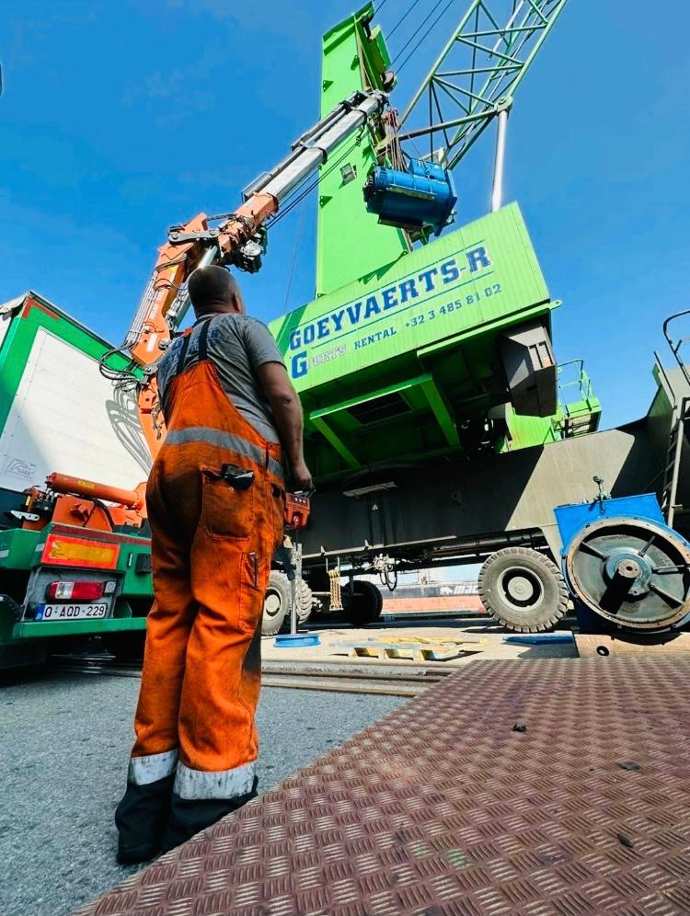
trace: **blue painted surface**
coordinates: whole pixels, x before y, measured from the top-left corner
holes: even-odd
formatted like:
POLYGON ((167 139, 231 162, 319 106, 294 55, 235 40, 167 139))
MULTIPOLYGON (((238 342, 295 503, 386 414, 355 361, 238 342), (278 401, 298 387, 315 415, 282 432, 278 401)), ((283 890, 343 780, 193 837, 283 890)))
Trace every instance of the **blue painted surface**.
POLYGON ((639 494, 639 495, 602 500, 597 500, 591 503, 573 504, 559 506, 554 509, 562 544, 562 554, 565 555, 573 539, 585 526, 604 518, 615 518, 630 517, 646 519, 665 526, 665 520, 655 494, 639 494))
POLYGON ((364 191, 368 211, 378 215, 381 222, 403 226, 432 227, 438 235, 449 220, 457 199, 451 175, 440 165, 410 158, 407 171, 402 171, 380 166, 374 169, 367 182, 364 191))
POLYGON ((290 648, 316 646, 320 645, 320 637, 316 634, 289 634, 279 635, 275 637, 274 644, 277 648, 290 648))

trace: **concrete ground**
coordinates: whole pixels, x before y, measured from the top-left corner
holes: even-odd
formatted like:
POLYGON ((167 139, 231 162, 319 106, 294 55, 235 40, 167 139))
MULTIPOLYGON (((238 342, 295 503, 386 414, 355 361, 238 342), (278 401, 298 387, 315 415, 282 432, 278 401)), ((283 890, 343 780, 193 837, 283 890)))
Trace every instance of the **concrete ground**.
MULTIPOLYGON (((277 648, 271 639, 263 639, 262 654, 264 661, 299 661, 346 662, 354 659, 359 663, 367 662, 362 656, 365 651, 373 656, 385 654, 389 657, 408 655, 410 666, 423 660, 422 653, 436 653, 444 667, 461 667, 477 659, 529 659, 553 657, 577 657, 577 649, 570 631, 565 629, 551 633, 537 634, 510 633, 485 618, 477 618, 435 619, 430 615, 425 621, 405 620, 404 616, 386 618, 384 627, 358 629, 346 624, 329 627, 326 621, 309 626, 310 632, 319 634, 320 645, 316 647, 294 648, 277 648)), ((395 658, 395 662, 405 664, 405 658, 395 658)))
MULTIPOLYGON (((0 767, 3 799, 0 808, 0 915, 5 916, 63 916, 136 870, 115 864, 116 837, 112 815, 124 787, 127 758, 132 738, 132 717, 140 680, 116 677, 43 676, 12 681, 0 687, 0 767)), ((331 693, 266 688, 258 715, 262 736, 261 789, 267 789, 404 702, 393 697, 339 694, 335 704, 331 693)))

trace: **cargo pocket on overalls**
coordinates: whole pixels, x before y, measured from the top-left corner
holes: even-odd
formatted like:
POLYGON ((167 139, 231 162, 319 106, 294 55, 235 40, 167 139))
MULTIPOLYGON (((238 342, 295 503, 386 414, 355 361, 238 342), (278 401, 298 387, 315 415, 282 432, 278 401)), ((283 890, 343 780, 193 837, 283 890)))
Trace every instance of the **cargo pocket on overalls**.
POLYGON ((205 530, 211 537, 224 538, 246 539, 250 537, 254 523, 254 487, 253 482, 244 489, 233 485, 219 469, 202 467, 202 499, 201 522, 205 530))

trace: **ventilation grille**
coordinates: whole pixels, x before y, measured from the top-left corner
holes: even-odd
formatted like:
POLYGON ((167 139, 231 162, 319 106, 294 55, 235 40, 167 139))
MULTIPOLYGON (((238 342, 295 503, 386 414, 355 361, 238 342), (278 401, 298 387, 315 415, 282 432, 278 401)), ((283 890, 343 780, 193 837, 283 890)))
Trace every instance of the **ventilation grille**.
POLYGON ((391 393, 349 408, 348 412, 361 424, 366 424, 394 417, 402 414, 409 413, 411 409, 405 400, 398 393, 391 393))

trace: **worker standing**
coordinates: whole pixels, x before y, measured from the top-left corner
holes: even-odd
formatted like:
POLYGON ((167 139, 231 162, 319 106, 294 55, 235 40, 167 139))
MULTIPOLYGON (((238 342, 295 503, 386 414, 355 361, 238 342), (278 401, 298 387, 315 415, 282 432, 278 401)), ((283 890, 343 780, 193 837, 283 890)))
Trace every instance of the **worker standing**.
POLYGON ((241 292, 227 269, 212 265, 192 272, 187 287, 197 320, 193 328, 173 342, 158 366, 159 394, 168 432, 151 472, 147 489, 147 507, 152 533, 152 564, 155 600, 148 618, 145 655, 126 792, 116 811, 120 862, 141 862, 177 845, 256 796, 258 742, 254 718, 260 690, 260 648, 262 609, 273 553, 282 541, 285 493, 284 454, 296 489, 311 488, 311 476, 303 458, 301 405, 267 326, 247 316, 241 292))

